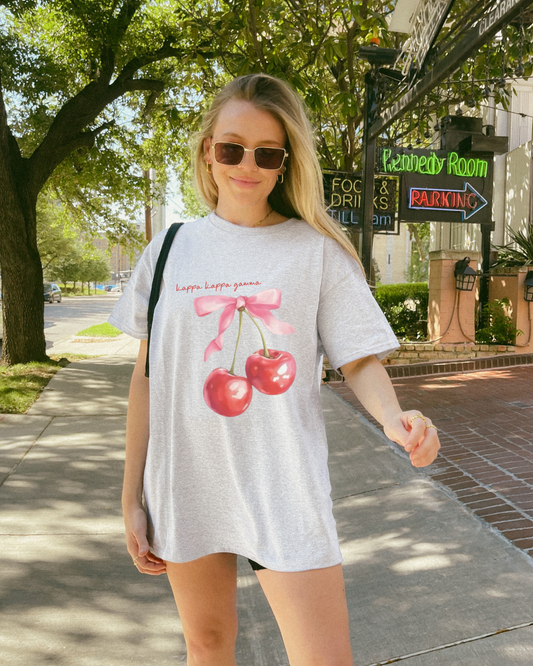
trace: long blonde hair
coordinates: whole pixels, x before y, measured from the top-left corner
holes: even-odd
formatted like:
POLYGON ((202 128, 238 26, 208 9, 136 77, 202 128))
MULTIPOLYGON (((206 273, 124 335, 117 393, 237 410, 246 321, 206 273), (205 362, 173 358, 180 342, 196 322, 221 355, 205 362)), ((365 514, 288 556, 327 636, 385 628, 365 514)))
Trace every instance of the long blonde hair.
POLYGON ((204 139, 211 137, 219 114, 225 103, 233 99, 249 101, 257 108, 270 113, 285 129, 287 140, 286 150, 289 154, 283 183, 277 183, 269 196, 269 203, 275 211, 285 216, 303 219, 319 232, 338 241, 356 260, 363 269, 356 250, 338 222, 331 218, 325 207, 322 175, 316 152, 316 143, 313 129, 307 115, 304 103, 294 90, 284 81, 263 73, 259 73, 237 77, 225 86, 215 98, 210 108, 203 116, 201 130, 195 135, 194 176, 196 189, 209 208, 215 209, 218 202, 218 189, 211 173, 207 172, 204 162, 204 139))

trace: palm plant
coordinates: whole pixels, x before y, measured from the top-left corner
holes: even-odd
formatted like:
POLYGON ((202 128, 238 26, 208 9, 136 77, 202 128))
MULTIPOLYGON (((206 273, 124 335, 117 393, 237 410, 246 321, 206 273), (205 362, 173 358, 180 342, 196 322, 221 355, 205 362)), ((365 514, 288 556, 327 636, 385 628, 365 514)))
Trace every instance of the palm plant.
POLYGON ((533 225, 529 225, 526 232, 513 230, 510 226, 507 229, 513 242, 503 246, 493 246, 498 252, 498 258, 493 267, 527 266, 533 264, 533 225))

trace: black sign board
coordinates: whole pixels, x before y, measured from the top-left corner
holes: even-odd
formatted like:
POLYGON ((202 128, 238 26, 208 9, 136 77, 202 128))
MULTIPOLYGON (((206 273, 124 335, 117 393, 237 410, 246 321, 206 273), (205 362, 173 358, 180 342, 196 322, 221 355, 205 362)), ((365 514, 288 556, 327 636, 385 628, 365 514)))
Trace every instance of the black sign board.
MULTIPOLYGON (((330 215, 345 225, 356 227, 360 227, 362 218, 361 204, 362 182, 362 174, 350 172, 328 172, 323 174, 326 206, 330 215)), ((374 182, 374 214, 373 223, 375 232, 381 232, 396 233, 398 178, 393 176, 376 176, 374 182)))
POLYGON ((401 176, 399 215, 400 222, 470 222, 478 224, 492 224, 493 155, 476 153, 464 156, 452 151, 412 150, 385 148, 379 154, 379 167, 380 171, 401 176))

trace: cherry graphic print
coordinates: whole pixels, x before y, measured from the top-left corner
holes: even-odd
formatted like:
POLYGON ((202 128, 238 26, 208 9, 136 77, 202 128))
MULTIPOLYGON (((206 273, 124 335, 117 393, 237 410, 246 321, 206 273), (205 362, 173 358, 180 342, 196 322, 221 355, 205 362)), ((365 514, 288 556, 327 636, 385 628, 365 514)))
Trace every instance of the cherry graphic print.
POLYGON ((232 417, 240 415, 247 409, 251 402, 253 391, 250 381, 245 377, 241 377, 230 373, 227 369, 221 368, 217 368, 210 373, 204 385, 203 393, 206 404, 215 412, 223 416, 232 417))
POLYGON ((260 349, 250 356, 248 358, 246 362, 246 375, 252 386, 262 393, 269 395, 278 395, 288 390, 294 381, 296 374, 296 363, 294 357, 288 352, 268 349, 269 356, 266 358, 264 349, 260 349))
POLYGON ((230 417, 242 414, 251 403, 254 388, 266 395, 278 395, 287 391, 293 383, 296 375, 296 363, 294 358, 289 352, 268 349, 261 329, 256 320, 260 319, 269 331, 276 334, 294 333, 294 327, 275 318, 270 311, 279 307, 281 299, 281 289, 268 289, 248 297, 209 296, 196 298, 193 303, 198 316, 205 316, 216 310, 223 309, 219 322, 219 335, 209 343, 204 355, 205 362, 213 352, 222 350, 224 333, 232 322, 235 312, 239 311, 239 328, 231 370, 219 367, 211 372, 205 382, 203 391, 204 399, 208 407, 220 415, 230 417), (235 375, 234 369, 242 328, 243 311, 247 314, 258 329, 264 347, 250 355, 246 362, 246 377, 235 375))

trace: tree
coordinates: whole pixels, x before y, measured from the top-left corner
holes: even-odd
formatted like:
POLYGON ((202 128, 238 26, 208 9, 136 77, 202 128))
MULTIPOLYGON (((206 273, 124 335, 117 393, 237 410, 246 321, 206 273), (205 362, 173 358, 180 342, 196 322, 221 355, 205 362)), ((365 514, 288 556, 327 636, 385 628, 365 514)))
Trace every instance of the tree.
POLYGON ((105 282, 109 279, 111 272, 109 257, 105 253, 87 245, 85 248, 76 244, 75 248, 67 255, 63 257, 57 263, 54 270, 54 275, 64 284, 71 281, 74 285, 78 282, 82 282, 82 289, 84 283, 97 282, 105 282))
POLYGON ((64 206, 58 201, 43 197, 39 197, 37 205, 37 240, 39 255, 42 263, 44 276, 48 279, 55 279, 55 268, 63 258, 68 256, 75 250, 77 234, 69 225, 69 218, 64 206))
POLYGON ((102 253, 97 251, 92 251, 87 253, 82 262, 79 280, 83 283, 86 282, 88 285, 92 282, 103 282, 109 279, 111 272, 109 262, 109 258, 102 253))
POLYGON ((140 120, 171 80, 178 60, 203 43, 201 38, 183 45, 175 13, 165 0, 146 3, 139 0, 1 0, 0 5, 0 217, 0 264, 2 269, 4 330, 2 360, 9 364, 45 359, 45 348, 42 288, 43 272, 38 250, 36 205, 39 194, 45 186, 55 188, 70 203, 73 213, 91 211, 108 229, 109 235, 123 238, 133 233, 126 219, 115 212, 119 192, 125 210, 143 194, 144 186, 140 172, 146 155, 138 126, 129 132, 126 127, 126 114, 140 120))
POLYGON ((429 257, 430 235, 430 222, 424 222, 422 223, 407 223, 411 244, 411 254, 409 266, 406 269, 404 277, 408 283, 417 283, 427 281, 429 276, 429 257))
POLYGON ((77 249, 75 249, 60 260, 56 266, 55 271, 55 275, 59 281, 63 283, 66 287, 67 282, 72 282, 75 289, 76 282, 80 280, 80 275, 83 269, 83 258, 77 249))

